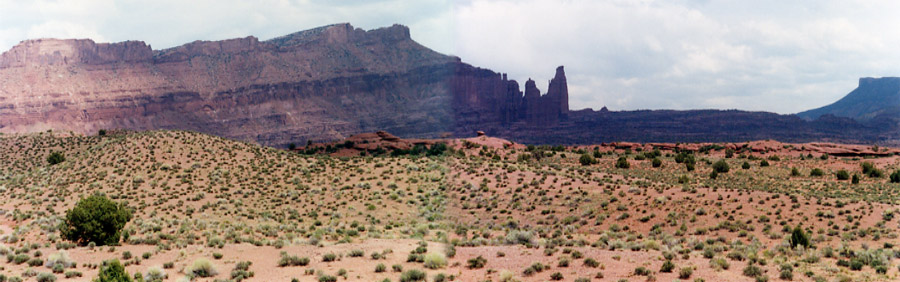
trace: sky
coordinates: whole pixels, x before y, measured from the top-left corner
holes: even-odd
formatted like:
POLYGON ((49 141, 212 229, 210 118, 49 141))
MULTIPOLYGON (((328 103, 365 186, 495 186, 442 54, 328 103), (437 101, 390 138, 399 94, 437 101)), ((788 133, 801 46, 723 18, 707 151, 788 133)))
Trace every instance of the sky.
POLYGON ((37 38, 91 38, 98 42, 141 40, 160 50, 197 40, 219 40, 253 35, 263 40, 324 25, 347 22, 367 30, 399 23, 408 26, 414 40, 439 52, 460 57, 466 63, 504 73, 522 83, 532 77, 543 92, 557 65, 565 66, 569 85, 571 109, 607 107, 612 110, 661 109, 735 109, 790 114, 830 104, 856 88, 860 77, 900 76, 900 16, 900 1, 810 0, 671 0, 665 1, 643 0, 285 0, 266 1, 194 0, 113 1, 49 0, 23 1, 0 0, 0 50, 7 50, 22 40, 37 38))

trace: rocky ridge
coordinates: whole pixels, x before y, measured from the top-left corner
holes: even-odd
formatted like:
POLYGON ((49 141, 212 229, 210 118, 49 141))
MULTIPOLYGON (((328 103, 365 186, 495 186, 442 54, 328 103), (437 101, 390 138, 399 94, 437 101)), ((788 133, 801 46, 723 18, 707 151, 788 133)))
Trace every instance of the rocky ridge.
POLYGON ((441 54, 412 41, 409 28, 399 25, 365 31, 345 23, 311 29, 263 41, 251 36, 219 41, 198 41, 159 51, 142 42, 96 43, 88 39, 46 39, 26 40, 0 56, 0 134, 52 130, 94 135, 99 129, 128 129, 133 130, 176 129, 196 131, 273 146, 342 139, 355 134, 383 130, 405 138, 464 137, 480 131, 517 142, 583 144, 618 141, 647 142, 731 142, 772 138, 789 143, 818 141, 891 144, 900 138, 897 121, 880 118, 861 120, 827 114, 810 121, 797 116, 758 112, 703 110, 691 111, 649 111, 569 110, 566 71, 560 65, 543 95, 534 81, 529 79, 522 87, 504 74, 466 64, 459 58, 441 54))

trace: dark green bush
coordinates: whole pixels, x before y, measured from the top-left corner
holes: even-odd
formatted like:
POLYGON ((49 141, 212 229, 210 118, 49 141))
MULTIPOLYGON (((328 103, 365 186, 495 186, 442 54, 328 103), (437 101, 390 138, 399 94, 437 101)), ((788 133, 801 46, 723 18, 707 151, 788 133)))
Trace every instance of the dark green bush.
POLYGON ((662 265, 660 269, 660 272, 666 273, 670 273, 674 270, 675 266, 673 262, 670 260, 666 260, 662 265))
POLYGON ((718 173, 726 173, 730 170, 729 166, 726 161, 722 159, 713 164, 713 170, 718 173))
POLYGON ((845 170, 842 169, 837 172, 836 171, 836 176, 837 180, 848 180, 850 177, 849 172, 845 170))
POLYGON ((594 157, 589 154, 585 153, 584 155, 583 153, 579 159, 580 164, 584 166, 588 166, 597 162, 597 161, 594 157))
POLYGON ((422 271, 417 269, 412 269, 402 273, 400 277, 400 281, 403 282, 426 281, 426 276, 425 272, 422 271))
POLYGON ((65 219, 59 226, 60 233, 63 238, 77 243, 81 245, 86 245, 91 242, 101 245, 113 245, 118 243, 124 226, 132 217, 132 213, 125 205, 116 203, 102 195, 96 194, 80 200, 79 200, 75 207, 67 212, 65 219))
POLYGON ((894 172, 890 174, 890 182, 893 183, 900 183, 900 170, 895 170, 894 172))
POLYGON ((471 269, 475 269, 482 268, 484 267, 487 261, 486 259, 481 256, 478 256, 478 257, 467 260, 467 267, 471 269))
POLYGON ((126 272, 124 266, 116 259, 108 261, 104 261, 97 278, 93 282, 131 282, 132 280, 131 276, 126 272))
POLYGON ((65 156, 60 152, 54 151, 50 153, 50 154, 47 158, 47 162, 51 165, 55 165, 61 163, 65 161, 65 156))
POLYGON ((824 171, 822 169, 818 168, 811 169, 810 176, 815 177, 822 176, 824 175, 824 171))
POLYGON ((615 167, 618 168, 626 169, 630 168, 630 164, 627 159, 627 158, 623 156, 624 157, 619 157, 616 162, 615 167))
POLYGON ((801 246, 806 247, 810 247, 810 237, 798 224, 793 230, 791 235, 790 242, 791 246, 794 247, 801 246))

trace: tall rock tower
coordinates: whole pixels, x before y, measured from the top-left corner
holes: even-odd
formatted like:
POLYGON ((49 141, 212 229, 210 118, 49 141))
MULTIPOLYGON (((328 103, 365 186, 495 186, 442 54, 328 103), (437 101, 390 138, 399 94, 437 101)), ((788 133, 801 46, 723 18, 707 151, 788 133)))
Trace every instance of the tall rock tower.
POLYGON ((567 83, 563 66, 559 66, 556 70, 554 78, 550 80, 547 96, 549 96, 556 107, 558 107, 559 119, 566 119, 568 116, 569 107, 568 106, 568 96, 567 83))

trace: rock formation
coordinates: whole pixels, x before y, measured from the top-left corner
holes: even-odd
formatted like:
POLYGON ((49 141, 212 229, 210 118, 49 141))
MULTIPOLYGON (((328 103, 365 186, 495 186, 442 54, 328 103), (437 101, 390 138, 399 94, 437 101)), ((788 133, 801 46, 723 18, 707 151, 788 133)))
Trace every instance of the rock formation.
POLYGON ((877 78, 865 77, 859 79, 859 84, 857 88, 841 99, 829 105, 796 114, 805 119, 815 119, 828 114, 840 117, 846 117, 864 121, 872 120, 880 116, 888 116, 893 117, 900 116, 900 77, 891 77, 877 78))
POLYGON ((0 56, 0 133, 30 132, 52 130, 94 134, 101 129, 174 129, 193 130, 272 146, 341 139, 358 133, 384 130, 405 138, 431 138, 448 135, 469 136, 478 131, 523 143, 595 143, 607 141, 667 142, 692 141, 741 141, 751 139, 777 138, 783 141, 831 141, 878 142, 900 138, 896 123, 880 124, 830 116, 807 122, 794 116, 735 111, 649 111, 569 110, 567 81, 563 67, 558 68, 544 95, 532 79, 522 85, 503 74, 465 64, 458 58, 441 54, 412 41, 408 27, 399 25, 367 31, 345 24, 335 24, 261 41, 253 36, 219 41, 197 41, 165 50, 154 50, 144 42, 96 43, 88 39, 41 39, 24 41, 0 56))

